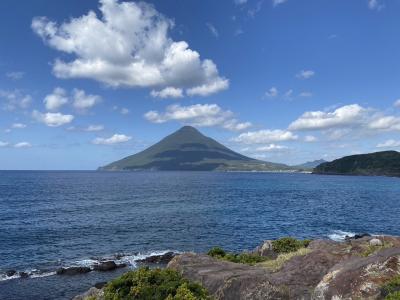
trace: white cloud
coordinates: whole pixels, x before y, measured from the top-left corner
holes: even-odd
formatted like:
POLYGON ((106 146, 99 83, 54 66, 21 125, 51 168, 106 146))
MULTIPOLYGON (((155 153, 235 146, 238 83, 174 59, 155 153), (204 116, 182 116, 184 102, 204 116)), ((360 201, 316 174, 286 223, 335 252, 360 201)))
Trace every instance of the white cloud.
POLYGON ((132 139, 130 138, 132 137, 122 134, 115 134, 109 138, 95 138, 92 142, 93 144, 100 145, 113 145, 115 144, 124 143, 132 139))
POLYGON ((190 49, 188 44, 184 41, 175 42, 169 35, 169 31, 174 25, 172 21, 157 11, 153 5, 143 2, 120 2, 116 0, 101 0, 99 9, 102 14, 98 16, 95 11, 89 11, 86 15, 68 20, 60 25, 43 17, 37 17, 32 20, 32 30, 42 38, 45 43, 51 47, 75 57, 71 61, 56 60, 53 65, 53 73, 60 78, 90 78, 114 87, 124 86, 133 87, 146 87, 159 88, 172 87, 189 89, 191 95, 207 95, 221 91, 229 87, 229 81, 219 75, 216 65, 209 59, 202 60, 199 53, 190 49))
POLYGON ((42 123, 50 127, 58 127, 72 122, 75 116, 71 115, 66 115, 59 113, 41 113, 38 111, 34 110, 32 114, 33 118, 42 123))
POLYGON ((297 75, 296 73, 296 77, 300 79, 308 79, 314 76, 315 75, 315 71, 311 70, 301 70, 297 75))
POLYGON ((32 97, 31 96, 27 94, 23 94, 21 91, 17 90, 12 91, 0 90, 0 99, 1 99, 5 100, 2 108, 7 111, 13 111, 17 109, 26 109, 30 106, 32 101, 32 97))
POLYGON ((245 144, 264 144, 276 142, 289 141, 297 140, 298 136, 289 131, 276 129, 277 130, 266 130, 252 131, 240 134, 240 135, 232 139, 232 141, 245 144))
POLYGON ((265 96, 270 98, 277 97, 279 93, 278 89, 275 87, 271 87, 265 94, 265 96))
POLYGON ((0 141, 0 147, 8 147, 10 144, 8 142, 0 141))
POLYGON ((288 149, 288 147, 286 146, 274 144, 269 144, 269 145, 258 147, 254 150, 257 152, 271 152, 280 151, 288 149))
POLYGON ((290 124, 289 130, 313 130, 326 129, 334 127, 338 127, 347 125, 356 124, 362 122, 364 116, 368 109, 366 109, 357 104, 353 104, 338 108, 332 112, 314 111, 309 112, 305 112, 301 117, 290 124))
POLYGON ((83 112, 91 108, 97 104, 101 101, 101 97, 97 95, 94 95, 86 94, 84 90, 76 89, 74 89, 72 93, 73 95, 73 107, 79 111, 83 112))
POLYGON ((6 77, 11 79, 14 80, 19 80, 23 78, 25 74, 24 72, 18 71, 14 71, 6 73, 6 77))
POLYGON ((241 5, 247 3, 247 0, 234 0, 234 3, 237 5, 241 5))
POLYGON ((15 123, 10 126, 14 129, 23 129, 27 127, 27 125, 22 123, 15 123))
POLYGON ((385 6, 381 1, 382 0, 368 0, 368 7, 370 10, 374 10, 378 11, 382 10, 385 6))
POLYGON ((150 93, 152 97, 156 97, 164 99, 167 98, 182 98, 183 96, 183 90, 180 88, 171 87, 167 87, 159 91, 152 90, 151 93, 150 93))
POLYGON ((33 146, 28 142, 20 142, 16 144, 12 147, 17 148, 29 148, 33 146))
POLYGON ((317 138, 316 137, 311 135, 308 135, 304 137, 304 141, 307 142, 313 142, 317 141, 317 138))
POLYGON ((176 121, 201 127, 205 127, 218 126, 230 130, 244 130, 251 126, 251 123, 247 122, 242 123, 235 119, 233 112, 229 111, 230 110, 225 111, 216 104, 196 104, 189 106, 171 105, 167 107, 165 112, 161 113, 157 111, 150 111, 145 114, 144 117, 151 122, 156 123, 164 123, 170 121, 176 121))
POLYGON ((47 110, 51 111, 55 111, 57 110, 69 102, 66 91, 60 87, 56 87, 51 94, 48 94, 44 99, 44 103, 47 110))
POLYGON ((399 107, 400 109, 400 99, 399 99, 395 101, 394 104, 395 107, 399 107))
POLYGON ((209 29, 213 36, 217 38, 219 37, 219 33, 215 26, 211 23, 206 23, 207 28, 209 29))
POLYGON ((286 100, 292 100, 293 91, 292 89, 288 89, 290 90, 286 91, 283 98, 286 100))
POLYGON ((314 95, 310 92, 302 92, 298 95, 301 97, 311 97, 314 95))
POLYGON ((89 125, 88 127, 83 130, 90 132, 100 131, 104 130, 104 126, 102 125, 89 125))
POLYGON ((368 123, 367 127, 371 129, 384 130, 400 130, 400 117, 390 116, 379 116, 369 122, 368 123))
POLYGON ((274 8, 275 7, 288 1, 286 0, 272 0, 273 4, 274 8))
POLYGON ((122 115, 126 115, 130 113, 130 110, 126 108, 121 108, 120 112, 122 115))
POLYGON ((379 148, 396 148, 400 147, 400 141, 396 141, 396 140, 391 139, 389 140, 388 140, 383 143, 378 144, 376 147, 379 148))

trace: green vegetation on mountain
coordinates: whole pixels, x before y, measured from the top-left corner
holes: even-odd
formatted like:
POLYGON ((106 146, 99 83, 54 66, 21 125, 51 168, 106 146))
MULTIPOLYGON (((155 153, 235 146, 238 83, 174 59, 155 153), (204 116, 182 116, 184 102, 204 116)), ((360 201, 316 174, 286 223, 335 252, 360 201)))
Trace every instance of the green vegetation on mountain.
POLYGON ((400 177, 400 153, 395 151, 384 151, 384 152, 347 156, 330 162, 321 164, 314 169, 312 173, 319 174, 346 175, 357 175, 380 176, 393 176, 400 177))
POLYGON ((200 285, 183 278, 177 271, 166 269, 158 269, 140 268, 140 269, 126 273, 107 284, 104 290, 104 296, 105 300, 117 300, 130 299, 145 300, 149 299, 158 300, 203 300, 212 299, 208 296, 208 292, 200 285))
POLYGON ((185 126, 152 146, 143 151, 120 160, 98 169, 103 170, 179 170, 204 171, 218 170, 225 171, 253 171, 293 170, 294 169, 286 165, 266 162, 250 158, 235 152, 224 146, 213 139, 205 136, 196 129, 189 126, 185 126))

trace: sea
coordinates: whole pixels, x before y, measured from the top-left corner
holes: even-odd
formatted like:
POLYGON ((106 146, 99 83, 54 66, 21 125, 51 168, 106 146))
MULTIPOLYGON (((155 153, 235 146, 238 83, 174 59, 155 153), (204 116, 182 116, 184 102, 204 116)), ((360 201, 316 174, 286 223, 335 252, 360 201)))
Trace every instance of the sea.
POLYGON ((98 282, 108 281, 122 273, 139 266, 138 260, 145 257, 170 251, 182 252, 186 251, 205 252, 216 245, 231 251, 241 251, 255 248, 264 240, 289 236, 300 238, 343 240, 345 236, 360 233, 400 235, 400 178, 378 177, 336 176, 290 173, 226 172, 111 172, 77 171, 0 171, 0 300, 38 299, 69 299, 85 291, 98 282), (54 274, 58 268, 73 266, 91 266, 104 258, 126 263, 127 267, 111 272, 94 272, 73 276, 62 276, 54 274), (30 277, 22 279, 17 272, 26 272, 30 277), (6 276, 7 270, 17 270, 16 275, 6 276))

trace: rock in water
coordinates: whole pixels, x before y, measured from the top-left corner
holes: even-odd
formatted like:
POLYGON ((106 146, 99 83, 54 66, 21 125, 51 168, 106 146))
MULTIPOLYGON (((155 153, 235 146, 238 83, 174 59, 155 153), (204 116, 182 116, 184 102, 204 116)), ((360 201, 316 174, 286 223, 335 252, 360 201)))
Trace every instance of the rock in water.
POLYGON ((141 260, 139 260, 137 261, 141 263, 156 264, 167 264, 173 259, 176 254, 173 252, 167 252, 167 253, 160 255, 155 255, 147 257, 141 260))
POLYGON ((25 272, 19 272, 19 273, 20 278, 28 278, 29 276, 29 274, 25 272))
POLYGON ((61 268, 56 271, 56 274, 59 275, 75 275, 87 273, 91 271, 92 270, 88 267, 70 267, 66 268, 61 268))
POLYGON ((103 261, 105 262, 100 262, 100 263, 93 266, 93 269, 96 271, 111 271, 117 269, 118 267, 114 261, 103 261))
POLYGON ((6 276, 9 277, 10 277, 16 274, 16 270, 9 270, 7 271, 6 272, 6 276))

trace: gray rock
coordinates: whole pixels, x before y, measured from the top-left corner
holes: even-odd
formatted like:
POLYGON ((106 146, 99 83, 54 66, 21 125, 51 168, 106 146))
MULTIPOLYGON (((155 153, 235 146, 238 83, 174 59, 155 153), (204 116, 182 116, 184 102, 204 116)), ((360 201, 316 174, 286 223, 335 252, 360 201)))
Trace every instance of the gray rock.
POLYGON ((89 272, 92 270, 88 267, 70 267, 66 268, 61 268, 56 271, 56 274, 59 275, 73 275, 84 274, 89 272))
POLYGON ((150 256, 144 259, 140 260, 137 261, 141 263, 156 264, 167 264, 177 255, 173 252, 167 252, 167 253, 160 255, 156 255, 150 256))
POLYGON ((255 254, 265 257, 275 258, 277 257, 277 253, 274 252, 272 242, 271 240, 265 240, 262 245, 258 246, 253 252, 255 254))
POLYGON ((379 239, 378 238, 374 238, 370 240, 369 243, 370 246, 383 246, 383 242, 379 239))
POLYGON ((19 272, 20 279, 21 278, 23 278, 24 279, 29 277, 29 274, 25 272, 19 272))
POLYGON ((103 272, 106 271, 110 271, 114 270, 118 268, 117 264, 113 261, 103 261, 105 262, 100 262, 100 263, 93 266, 93 268, 95 271, 99 271, 103 272))
POLYGON ((73 300, 84 300, 88 298, 89 297, 93 297, 97 300, 103 300, 104 298, 104 292, 102 289, 98 289, 94 287, 92 287, 86 292, 80 295, 74 297, 73 300))
POLYGON ((17 273, 16 270, 10 270, 6 271, 6 276, 9 277, 10 277, 16 274, 17 273))

